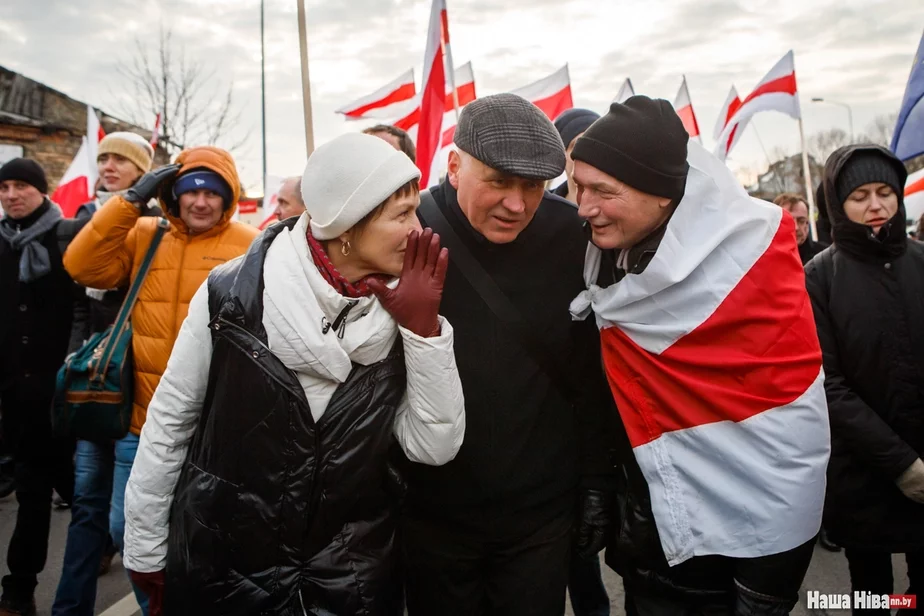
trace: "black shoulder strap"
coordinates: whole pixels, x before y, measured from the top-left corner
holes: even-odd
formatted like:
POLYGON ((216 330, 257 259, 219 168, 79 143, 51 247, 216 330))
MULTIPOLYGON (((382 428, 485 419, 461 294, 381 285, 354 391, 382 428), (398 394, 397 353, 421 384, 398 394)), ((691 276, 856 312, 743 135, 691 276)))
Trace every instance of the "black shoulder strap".
POLYGON ((568 400, 574 400, 577 394, 574 387, 566 378, 567 373, 555 358, 552 353, 534 333, 536 329, 527 323, 520 312, 469 250, 440 209, 434 198, 429 191, 424 191, 419 194, 421 200, 418 212, 425 225, 431 228, 440 236, 441 244, 449 249, 451 266, 455 266, 462 274, 498 319, 510 327, 519 342, 552 382, 568 400))

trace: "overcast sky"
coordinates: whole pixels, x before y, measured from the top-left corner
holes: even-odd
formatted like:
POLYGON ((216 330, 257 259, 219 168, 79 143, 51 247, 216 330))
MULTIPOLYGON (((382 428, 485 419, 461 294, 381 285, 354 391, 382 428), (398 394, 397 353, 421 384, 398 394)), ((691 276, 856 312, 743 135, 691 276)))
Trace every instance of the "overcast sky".
MULTIPOLYGON (((858 134, 878 115, 897 111, 924 24, 924 4, 915 0, 448 0, 449 22, 455 64, 472 61, 479 96, 516 88, 545 76, 568 62, 576 105, 604 112, 625 77, 631 77, 637 92, 673 100, 685 73, 706 146, 712 148, 712 128, 732 83, 744 97, 783 54, 793 48, 807 135, 830 127, 848 128, 846 111, 840 107, 809 102, 813 96, 851 104, 858 134)), ((156 40, 159 24, 173 29, 177 49, 182 44, 189 59, 217 72, 216 84, 233 82, 243 119, 236 136, 252 131, 248 145, 238 154, 238 166, 246 185, 259 194, 261 170, 260 121, 260 0, 15 0, 4 7, 0 24, 0 63, 116 116, 125 103, 116 98, 132 96, 115 69, 120 58, 130 60, 136 36, 156 40)), ((307 0, 309 51, 316 144, 365 125, 345 121, 332 110, 387 83, 412 66, 419 82, 431 0, 307 0)), ((268 169, 272 175, 300 174, 305 155, 295 0, 266 0, 266 58, 268 169)), ((763 170, 768 164, 753 127, 771 154, 778 148, 799 152, 798 124, 785 116, 769 113, 756 117, 732 155, 731 167, 763 170)))

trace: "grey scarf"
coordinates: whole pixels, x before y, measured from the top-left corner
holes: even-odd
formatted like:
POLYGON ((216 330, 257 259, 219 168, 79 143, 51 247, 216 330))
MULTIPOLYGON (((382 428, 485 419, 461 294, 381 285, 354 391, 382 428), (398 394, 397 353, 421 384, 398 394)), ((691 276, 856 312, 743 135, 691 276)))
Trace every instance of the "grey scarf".
POLYGON ((0 220, 0 235, 11 247, 14 252, 21 252, 19 264, 19 281, 26 283, 32 282, 48 274, 52 268, 48 251, 38 240, 48 232, 52 230, 62 218, 61 210, 53 204, 32 225, 25 229, 21 229, 15 220, 6 217, 0 220))

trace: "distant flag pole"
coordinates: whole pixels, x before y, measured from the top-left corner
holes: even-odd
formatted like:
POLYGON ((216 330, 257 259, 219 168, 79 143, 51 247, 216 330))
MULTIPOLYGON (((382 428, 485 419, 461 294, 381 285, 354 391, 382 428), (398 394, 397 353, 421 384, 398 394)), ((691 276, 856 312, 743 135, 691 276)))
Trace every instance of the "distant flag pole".
POLYGON ((299 36, 300 56, 302 85, 306 148, 306 155, 310 156, 314 149, 314 142, 310 88, 309 67, 307 43, 305 1, 303 0, 297 0, 297 12, 299 36))
MULTIPOLYGON (((261 48, 261 121, 262 163, 263 179, 267 174, 266 125, 266 109, 265 84, 265 1, 261 0, 260 5, 260 26, 261 48)), ((304 15, 300 15, 300 24, 304 15)), ((302 29, 300 26, 300 36, 302 29)))

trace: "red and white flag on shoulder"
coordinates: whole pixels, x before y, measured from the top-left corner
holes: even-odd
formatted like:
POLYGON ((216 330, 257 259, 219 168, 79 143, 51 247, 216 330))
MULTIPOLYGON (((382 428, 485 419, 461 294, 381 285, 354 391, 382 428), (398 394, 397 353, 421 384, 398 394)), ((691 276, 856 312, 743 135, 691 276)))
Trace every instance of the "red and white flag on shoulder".
POLYGON ((645 271, 602 289, 596 283, 603 253, 589 244, 585 266, 586 288, 570 306, 575 319, 596 314, 606 375, 634 454, 649 487, 652 509, 666 559, 672 567, 695 556, 712 555, 746 558, 776 554, 801 545, 816 536, 821 524, 830 441, 821 352, 796 246, 793 219, 771 204, 749 197, 726 166, 693 141, 688 148, 689 175, 686 193, 667 226, 662 244, 645 271))
POLYGON ((695 139, 701 143, 700 131, 691 100, 685 76, 684 76, 678 93, 674 103, 674 107, 691 139, 695 139))
POLYGON ((574 107, 568 66, 567 64, 550 75, 532 83, 512 91, 511 93, 516 94, 536 105, 553 121, 562 113, 574 107))
POLYGON ((764 77, 755 88, 741 103, 730 117, 718 138, 715 153, 721 160, 725 160, 736 141, 732 132, 742 132, 746 122, 756 114, 765 111, 776 111, 784 113, 795 119, 801 119, 801 111, 794 65, 794 54, 790 50, 764 77))
POLYGON ((419 99, 416 99, 416 90, 413 69, 409 70, 389 83, 375 91, 339 108, 335 111, 350 120, 369 119, 379 119, 388 120, 406 115, 411 109, 419 106, 419 99), (410 110, 407 105, 407 101, 414 101, 410 110))
POLYGON ((612 102, 623 103, 630 98, 635 95, 635 91, 632 83, 630 78, 626 78, 621 87, 617 95, 612 102))
POLYGON ((57 188, 51 196, 51 200, 60 206, 64 217, 70 218, 74 216, 80 206, 89 202, 94 198, 96 184, 98 177, 97 159, 98 155, 98 144, 105 135, 96 112, 92 107, 88 107, 88 116, 87 135, 82 138, 80 148, 59 182, 57 188))

